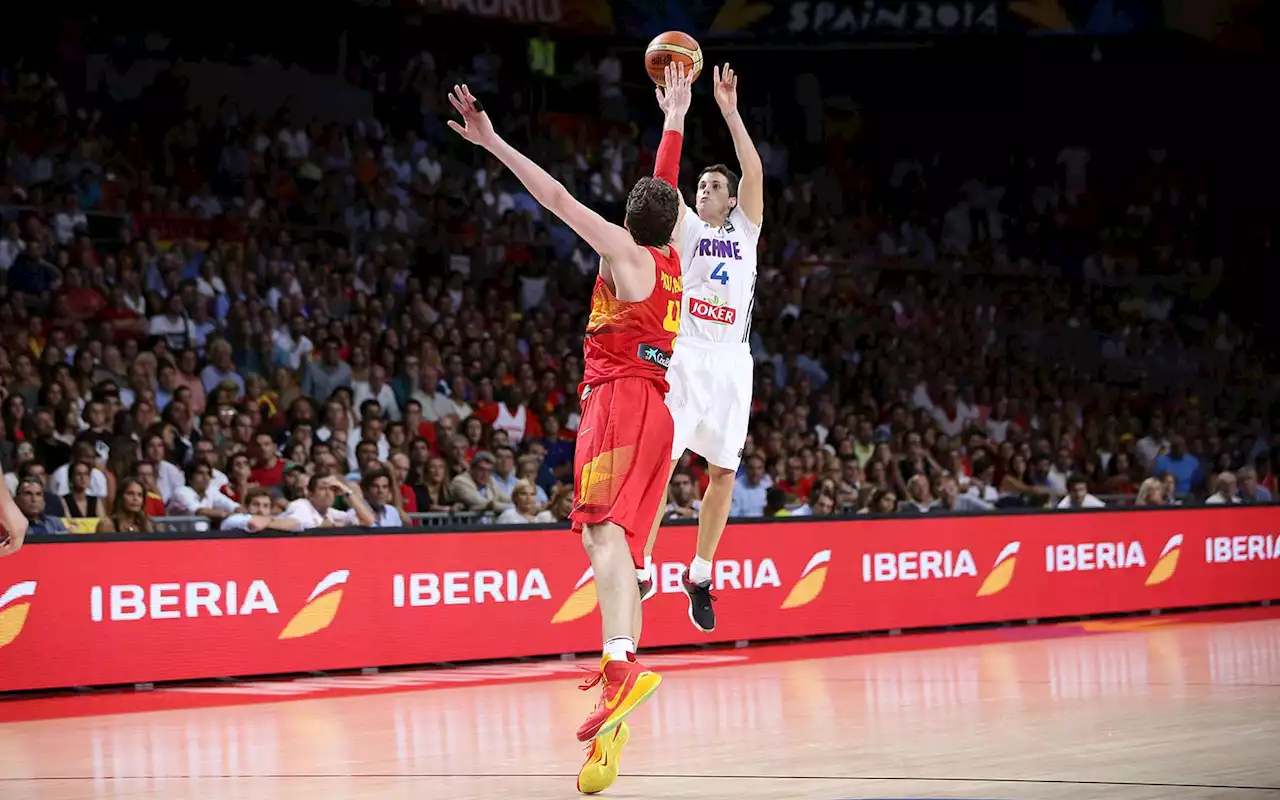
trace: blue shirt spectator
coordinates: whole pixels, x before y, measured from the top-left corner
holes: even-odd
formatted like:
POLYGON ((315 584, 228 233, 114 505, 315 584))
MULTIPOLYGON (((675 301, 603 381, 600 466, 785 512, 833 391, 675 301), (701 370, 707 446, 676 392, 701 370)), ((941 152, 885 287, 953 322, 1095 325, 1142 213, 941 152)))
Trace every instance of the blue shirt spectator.
POLYGON ((1199 460, 1187 452, 1185 440, 1178 436, 1171 437, 1169 452, 1157 457, 1153 463, 1153 475, 1161 475, 1167 472, 1175 478, 1175 490, 1177 494, 1190 494, 1194 487, 1202 482, 1202 472, 1199 460))
POLYGON ((765 473, 765 463, 757 454, 746 459, 746 471, 736 479, 735 486, 730 512, 730 517, 759 517, 763 515, 767 502, 767 491, 772 485, 772 481, 765 473))

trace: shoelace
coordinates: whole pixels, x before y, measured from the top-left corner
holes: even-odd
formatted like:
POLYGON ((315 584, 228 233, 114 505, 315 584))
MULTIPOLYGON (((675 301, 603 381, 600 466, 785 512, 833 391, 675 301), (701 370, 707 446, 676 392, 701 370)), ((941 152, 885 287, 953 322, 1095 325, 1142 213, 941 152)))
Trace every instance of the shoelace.
POLYGON ((594 673, 592 677, 578 687, 583 691, 588 691, 601 683, 603 679, 603 671, 598 669, 593 671, 589 671, 594 673))

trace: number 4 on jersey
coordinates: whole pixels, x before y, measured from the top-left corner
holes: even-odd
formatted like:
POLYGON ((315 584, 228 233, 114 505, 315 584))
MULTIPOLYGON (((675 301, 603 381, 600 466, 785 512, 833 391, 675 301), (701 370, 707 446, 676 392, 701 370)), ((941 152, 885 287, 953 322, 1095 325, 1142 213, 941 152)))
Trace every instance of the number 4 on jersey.
POLYGON ((718 280, 722 285, 726 285, 729 280, 729 274, 724 268, 726 262, 720 262, 713 270, 710 275, 711 280, 718 280))

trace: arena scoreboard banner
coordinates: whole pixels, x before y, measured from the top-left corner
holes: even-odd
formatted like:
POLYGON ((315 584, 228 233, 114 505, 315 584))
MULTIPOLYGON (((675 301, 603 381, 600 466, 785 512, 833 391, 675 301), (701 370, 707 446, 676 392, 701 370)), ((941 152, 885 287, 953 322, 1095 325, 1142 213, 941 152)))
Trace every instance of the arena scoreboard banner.
MULTIPOLYGON (((380 534, 114 542, 35 543, 0 563, 0 691, 176 680, 591 652, 600 646, 595 586, 578 537, 564 529, 505 529, 482 532, 380 534)), ((1280 505, 1236 508, 830 521, 795 520, 730 526, 714 569, 720 627, 704 636, 691 627, 679 579, 696 538, 696 527, 664 528, 656 552, 661 592, 646 605, 643 648, 1231 604, 1280 598, 1280 505)))

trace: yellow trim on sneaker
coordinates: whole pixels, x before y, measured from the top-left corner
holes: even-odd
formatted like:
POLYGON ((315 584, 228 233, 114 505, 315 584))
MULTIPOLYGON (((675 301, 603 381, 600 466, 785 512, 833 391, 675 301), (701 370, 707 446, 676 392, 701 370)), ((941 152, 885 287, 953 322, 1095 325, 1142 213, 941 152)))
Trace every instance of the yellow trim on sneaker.
POLYGON ((629 740, 629 727, 624 723, 620 723, 612 736, 602 737, 593 740, 590 754, 580 770, 577 782, 578 792, 585 794, 596 794, 608 788, 616 781, 619 769, 620 753, 629 740))
POLYGON ((662 677, 656 673, 646 670, 636 677, 631 689, 623 696, 616 709, 609 716, 596 734, 596 738, 606 735, 620 725, 625 718, 658 689, 662 681, 662 677))

